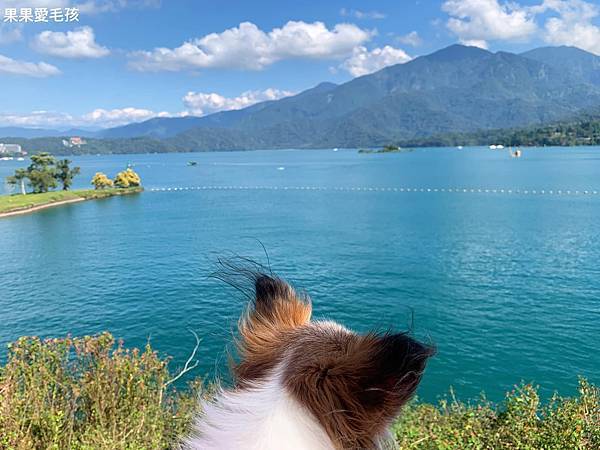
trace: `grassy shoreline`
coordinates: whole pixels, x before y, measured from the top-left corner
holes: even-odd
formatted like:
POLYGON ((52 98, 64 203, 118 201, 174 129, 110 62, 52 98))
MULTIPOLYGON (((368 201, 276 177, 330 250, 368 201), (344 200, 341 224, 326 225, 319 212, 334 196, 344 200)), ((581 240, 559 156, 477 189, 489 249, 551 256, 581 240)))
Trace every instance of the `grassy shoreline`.
POLYGON ((17 213, 24 213, 33 212, 50 207, 58 206, 75 202, 94 199, 99 199, 122 195, 126 195, 138 193, 143 191, 143 187, 133 187, 131 188, 114 188, 98 190, 93 189, 89 189, 62 191, 54 191, 37 194, 28 194, 24 195, 18 194, 4 196, 0 196, 0 218, 17 213))
MULTIPOLYGON (((162 357, 148 345, 143 349, 128 349, 107 332, 96 336, 44 340, 34 337, 24 337, 9 346, 9 354, 5 364, 0 366, 0 448, 20 450, 33 448, 95 450, 176 448, 182 436, 187 434, 193 417, 198 413, 198 395, 209 398, 213 392, 210 384, 197 380, 184 390, 176 391, 171 383, 177 376, 169 366, 169 359, 162 357)), ((550 402, 541 402, 535 387, 524 385, 507 394, 503 402, 494 404, 484 399, 473 403, 464 403, 451 397, 436 404, 413 402, 405 408, 392 430, 400 449, 446 450, 457 449, 562 449, 590 450, 600 448, 600 389, 580 378, 578 395, 568 398, 555 395, 550 402)))

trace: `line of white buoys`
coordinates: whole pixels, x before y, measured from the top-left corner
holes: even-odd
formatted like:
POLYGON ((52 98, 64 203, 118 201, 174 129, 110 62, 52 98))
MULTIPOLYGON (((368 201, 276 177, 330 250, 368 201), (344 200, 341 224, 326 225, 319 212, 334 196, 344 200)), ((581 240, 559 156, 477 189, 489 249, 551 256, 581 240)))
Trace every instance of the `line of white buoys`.
POLYGON ((350 187, 338 186, 327 187, 323 186, 224 186, 206 185, 204 186, 162 187, 149 189, 150 192, 176 192, 194 190, 281 190, 289 191, 291 190, 304 191, 331 191, 387 192, 430 193, 469 193, 539 195, 561 195, 580 196, 599 195, 600 191, 596 190, 591 190, 533 189, 510 189, 504 188, 500 189, 478 188, 439 188, 391 187, 368 187, 352 186, 350 187))

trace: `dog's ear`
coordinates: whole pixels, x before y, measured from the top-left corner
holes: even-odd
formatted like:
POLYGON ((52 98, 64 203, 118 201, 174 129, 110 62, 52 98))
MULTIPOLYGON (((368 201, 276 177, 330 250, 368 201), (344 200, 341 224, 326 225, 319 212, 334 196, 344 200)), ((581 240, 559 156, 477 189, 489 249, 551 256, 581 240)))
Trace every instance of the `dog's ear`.
POLYGON ((259 379, 265 376, 282 358, 285 345, 292 341, 289 334, 310 321, 312 310, 310 300, 306 297, 298 295, 289 284, 278 278, 261 274, 255 277, 255 295, 238 325, 239 337, 236 343, 237 350, 240 361, 235 365, 234 370, 239 385, 259 379))
POLYGON ((420 381, 428 360, 435 353, 435 349, 431 346, 420 343, 405 333, 387 334, 381 336, 367 336, 361 350, 359 343, 358 352, 368 352, 364 365, 364 372, 365 376, 362 381, 362 389, 359 390, 358 399, 366 411, 373 410, 380 410, 385 415, 395 416, 403 405, 412 397, 420 381))
POLYGON ((293 354, 286 372, 286 386, 301 403, 307 406, 318 419, 332 438, 342 448, 375 448, 375 437, 381 435, 392 420, 396 418, 401 408, 413 395, 420 381, 428 359, 434 352, 433 348, 418 342, 406 334, 370 334, 362 336, 329 325, 317 332, 321 335, 312 338, 307 344, 315 344, 307 351, 308 345, 299 345, 293 354))
POLYGON ((309 322, 312 311, 311 305, 309 299, 298 295, 292 287, 286 282, 278 278, 262 274, 255 278, 255 297, 253 307, 249 312, 249 319, 252 321, 265 322, 275 327, 284 328, 294 328, 305 324, 309 322))

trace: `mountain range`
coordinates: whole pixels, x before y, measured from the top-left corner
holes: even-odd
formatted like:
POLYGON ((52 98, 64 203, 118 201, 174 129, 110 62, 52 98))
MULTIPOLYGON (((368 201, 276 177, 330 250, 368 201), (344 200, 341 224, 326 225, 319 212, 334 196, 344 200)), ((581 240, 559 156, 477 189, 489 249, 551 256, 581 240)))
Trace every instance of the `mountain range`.
POLYGON ((4 127, 0 126, 0 137, 38 138, 43 137, 53 137, 76 136, 80 136, 93 137, 97 135, 97 130, 72 128, 68 129, 60 130, 55 129, 33 128, 10 126, 4 127))
MULTIPOLYGON (((271 148, 307 148, 375 146, 448 133, 466 133, 481 130, 512 128, 550 123, 600 109, 600 57, 573 47, 543 47, 520 54, 499 51, 495 53, 475 47, 454 45, 403 64, 389 66, 377 72, 357 78, 343 84, 324 83, 293 96, 257 104, 240 110, 220 112, 201 117, 159 118, 95 132, 82 132, 78 134, 105 140, 140 138, 139 143, 155 140, 175 151, 183 149, 192 150, 271 148)), ((14 134, 15 137, 39 137, 28 135, 14 134)), ((6 134, 0 127, 0 136, 6 134)))

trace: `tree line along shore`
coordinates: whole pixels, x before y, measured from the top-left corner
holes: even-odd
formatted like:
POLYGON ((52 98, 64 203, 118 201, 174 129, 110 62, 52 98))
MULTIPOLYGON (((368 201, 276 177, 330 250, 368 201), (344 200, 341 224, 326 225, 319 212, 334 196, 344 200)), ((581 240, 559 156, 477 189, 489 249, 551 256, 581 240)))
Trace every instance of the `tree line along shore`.
POLYGON ((5 137, 4 142, 21 145, 24 150, 39 149, 49 152, 78 155, 88 154, 165 153, 199 151, 218 151, 293 148, 303 149, 314 148, 376 148, 391 143, 395 146, 406 148, 421 147, 486 146, 492 144, 501 144, 507 147, 583 146, 600 146, 600 117, 596 115, 583 115, 575 120, 563 121, 550 124, 506 129, 489 129, 464 132, 450 132, 419 136, 407 136, 403 135, 382 137, 367 135, 362 140, 334 140, 312 145, 308 145, 302 142, 294 142, 281 138, 267 140, 253 139, 242 134, 236 139, 221 137, 206 130, 207 136, 201 135, 193 139, 185 139, 181 136, 161 139, 147 136, 128 138, 87 138, 86 145, 67 147, 63 146, 64 137, 16 138, 5 137))
POLYGON ((143 190, 139 175, 130 168, 124 170, 116 174, 115 179, 110 179, 105 173, 96 173, 91 181, 94 189, 71 190, 73 179, 80 174, 80 168, 71 166, 72 162, 67 159, 58 160, 46 151, 32 156, 30 165, 26 168, 18 168, 14 174, 6 179, 7 183, 17 188, 19 193, 11 195, 0 196, 0 217, 32 212, 50 207, 87 200, 105 198, 117 195, 124 195, 138 193, 143 190), (61 190, 55 190, 58 186, 61 190))

